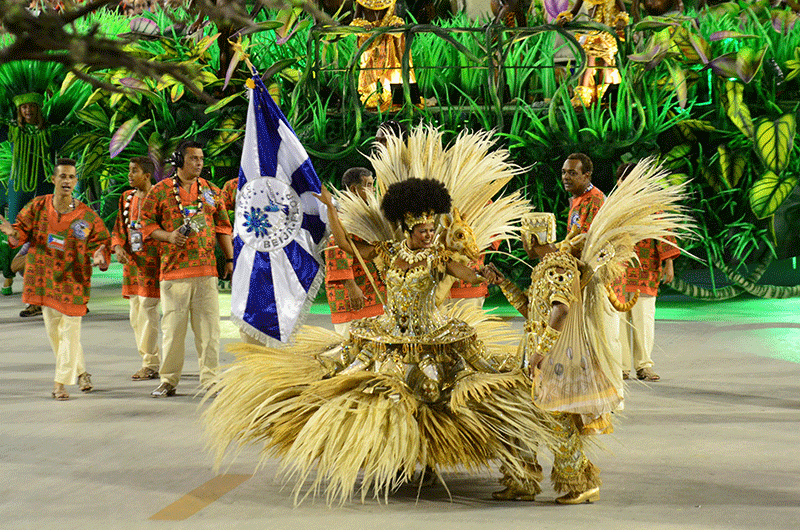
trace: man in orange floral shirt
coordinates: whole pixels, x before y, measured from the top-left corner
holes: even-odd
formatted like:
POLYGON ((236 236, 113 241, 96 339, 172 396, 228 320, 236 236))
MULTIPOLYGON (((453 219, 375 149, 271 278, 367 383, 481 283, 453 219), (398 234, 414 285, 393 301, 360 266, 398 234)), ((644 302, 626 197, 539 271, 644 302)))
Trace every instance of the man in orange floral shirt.
MULTIPOLYGON (((655 304, 660 282, 669 283, 674 279, 673 260, 681 254, 674 238, 667 238, 671 244, 651 239, 640 241, 635 247, 639 263, 631 263, 627 269, 621 285, 617 287, 618 295, 639 292, 640 296, 631 310, 625 314, 621 321, 620 335, 622 339, 622 367, 624 380, 629 378, 632 366, 631 357, 638 379, 653 382, 660 380, 660 376, 653 371, 652 351, 654 344, 655 316, 655 304)), ((621 166, 617 171, 618 182, 622 182, 629 171, 636 166, 632 163, 621 166)))
POLYGON ((13 226, 0 215, 0 230, 7 235, 13 247, 30 241, 30 249, 26 257, 23 298, 25 303, 43 306, 43 317, 48 337, 56 359, 56 366, 52 396, 55 400, 67 400, 69 396, 64 385, 78 384, 81 391, 88 392, 93 388, 90 376, 86 371, 83 350, 80 339, 81 320, 86 311, 90 293, 90 282, 93 265, 106 271, 110 260, 109 245, 109 232, 98 215, 87 206, 73 198, 72 194, 77 182, 75 162, 69 159, 58 159, 53 175, 54 193, 34 198, 19 213, 13 226))
MULTIPOLYGON (((381 295, 385 298, 385 288, 372 261, 366 263, 368 271, 364 271, 357 259, 341 250, 335 243, 331 235, 330 245, 325 251, 326 273, 326 292, 331 314, 331 320, 337 333, 346 334, 350 321, 383 314, 383 306, 367 276, 368 272, 375 281, 381 295)), ((355 167, 347 170, 342 177, 342 187, 356 194, 366 201, 367 194, 373 194, 374 178, 370 170, 362 167, 355 167)))
POLYGON ((134 333, 137 347, 142 360, 141 368, 130 377, 135 381, 157 379, 160 362, 158 348, 158 327, 159 317, 158 306, 160 297, 159 280, 159 253, 160 243, 152 239, 144 240, 142 229, 142 204, 152 186, 151 180, 155 170, 154 164, 148 156, 132 158, 129 163, 128 183, 135 189, 125 191, 120 198, 118 214, 112 235, 112 247, 118 262, 124 265, 122 295, 129 300, 130 309, 129 316, 134 333))
POLYGON ((231 274, 233 267, 233 251, 231 239, 231 225, 221 197, 219 188, 200 177, 204 164, 204 154, 200 144, 189 140, 179 145, 174 155, 175 176, 161 181, 152 188, 144 201, 142 213, 143 236, 162 242, 160 264, 160 290, 163 314, 161 324, 163 337, 160 373, 161 385, 150 394, 154 397, 173 396, 182 373, 185 350, 185 336, 190 321, 195 340, 200 368, 200 384, 208 387, 218 370, 220 328, 216 262, 214 247, 218 242, 225 255, 227 276, 231 274))

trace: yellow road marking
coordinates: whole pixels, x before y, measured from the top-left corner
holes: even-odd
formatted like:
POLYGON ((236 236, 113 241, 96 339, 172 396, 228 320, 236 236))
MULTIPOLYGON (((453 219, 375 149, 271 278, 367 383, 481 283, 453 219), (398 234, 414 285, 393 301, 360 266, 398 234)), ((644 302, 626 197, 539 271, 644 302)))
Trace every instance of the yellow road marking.
POLYGON ((251 475, 226 474, 215 477, 163 509, 149 518, 151 520, 185 520, 235 488, 251 477, 251 475))

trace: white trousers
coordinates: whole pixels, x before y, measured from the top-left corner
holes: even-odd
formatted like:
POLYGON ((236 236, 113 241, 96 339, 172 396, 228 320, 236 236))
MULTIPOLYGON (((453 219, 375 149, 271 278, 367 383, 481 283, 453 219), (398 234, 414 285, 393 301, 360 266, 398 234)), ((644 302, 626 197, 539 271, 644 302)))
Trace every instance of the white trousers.
MULTIPOLYGON (((611 382, 617 389, 620 396, 624 396, 624 383, 622 379, 622 349, 619 331, 621 318, 619 313, 611 304, 606 297, 602 301, 604 310, 603 321, 603 328, 608 342, 610 358, 608 359, 611 372, 607 374, 611 382)), ((624 405, 620 405, 619 410, 623 409, 624 405)))
POLYGON ((81 343, 81 316, 68 316, 47 306, 42 306, 42 314, 46 330, 56 361, 54 382, 66 385, 76 385, 78 375, 86 372, 84 358, 84 353, 81 343))
POLYGON ((632 367, 631 358, 633 358, 633 368, 637 370, 653 366, 653 362, 651 357, 654 344, 655 312, 656 296, 640 295, 639 299, 630 312, 625 313, 621 321, 620 335, 622 344, 622 370, 631 371, 632 367))
POLYGON ((161 280, 160 287, 163 314, 161 324, 163 337, 161 366, 159 371, 161 381, 175 386, 179 383, 184 363, 186 333, 190 322, 194 336, 200 371, 200 385, 208 386, 217 373, 219 361, 220 323, 217 278, 211 276, 174 280, 161 280))
POLYGON ((147 297, 133 295, 129 297, 130 313, 130 324, 133 329, 137 348, 142 360, 142 367, 158 371, 160 364, 158 345, 160 316, 158 310, 159 298, 147 297))

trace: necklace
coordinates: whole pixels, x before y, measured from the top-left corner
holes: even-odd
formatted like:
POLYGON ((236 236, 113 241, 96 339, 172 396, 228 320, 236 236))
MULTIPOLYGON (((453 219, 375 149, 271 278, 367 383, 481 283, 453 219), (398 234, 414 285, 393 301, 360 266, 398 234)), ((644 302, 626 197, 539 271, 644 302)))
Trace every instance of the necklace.
POLYGON ((141 229, 141 204, 139 204, 139 209, 136 221, 130 223, 130 209, 133 197, 136 193, 135 189, 132 193, 130 193, 126 199, 123 212, 124 225, 132 229, 137 230, 141 229))
POLYGON ((63 212, 63 215, 57 208, 56 210, 55 200, 53 200, 52 205, 53 203, 53 208, 56 212, 58 214, 58 218, 59 222, 61 221, 61 217, 66 214, 72 211, 74 211, 75 207, 75 198, 73 197, 72 196, 71 201, 67 212, 63 212))
POLYGON ((429 258, 434 248, 431 247, 413 250, 408 246, 408 241, 404 240, 399 246, 397 254, 402 259, 409 265, 411 265, 429 258))
MULTIPOLYGON (((191 219, 200 212, 202 211, 203 207, 202 199, 203 195, 202 185, 199 177, 197 180, 197 184, 198 188, 197 193, 197 207, 195 211, 190 214, 190 208, 182 205, 180 194, 180 180, 177 176, 173 178, 174 184, 174 194, 179 210, 182 214, 184 219, 184 225, 188 225, 191 219)), ((191 192, 191 186, 188 191, 191 192)))

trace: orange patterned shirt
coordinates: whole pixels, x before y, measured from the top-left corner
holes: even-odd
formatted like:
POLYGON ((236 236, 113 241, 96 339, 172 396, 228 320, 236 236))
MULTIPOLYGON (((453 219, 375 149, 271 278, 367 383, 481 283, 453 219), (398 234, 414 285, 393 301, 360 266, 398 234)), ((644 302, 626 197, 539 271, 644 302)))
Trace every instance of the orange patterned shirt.
POLYGON ((110 234, 99 216, 87 206, 74 199, 75 209, 65 214, 60 214, 53 208, 53 194, 33 198, 18 215, 14 227, 20 237, 19 243, 31 242, 30 249, 26 257, 24 281, 23 303, 47 306, 69 316, 81 316, 85 314, 90 295, 93 254, 101 245, 106 244, 106 260, 110 262, 110 234))
POLYGON ((138 296, 160 298, 159 279, 160 270, 159 255, 161 243, 151 238, 144 240, 142 250, 135 252, 131 251, 130 237, 131 223, 141 219, 141 201, 134 190, 128 190, 121 195, 119 204, 118 215, 112 233, 112 248, 117 245, 122 246, 129 256, 129 260, 123 267, 123 278, 122 293, 123 297, 138 296), (125 226, 124 214, 126 199, 132 195, 129 210, 128 226, 125 226))
MULTIPOLYGON (((681 252, 679 248, 654 239, 647 239, 639 242, 634 248, 640 262, 629 264, 625 277, 625 285, 624 290, 629 293, 639 291, 642 295, 657 296, 661 277, 663 260, 673 259, 679 256, 681 252)), ((675 243, 673 236, 667 239, 675 243)))
POLYGON ((142 209, 142 218, 144 239, 150 238, 154 230, 159 229, 171 232, 180 227, 184 222, 184 209, 188 210, 193 228, 184 247, 180 247, 162 242, 160 261, 160 280, 171 280, 198 277, 217 276, 216 258, 214 252, 217 234, 231 234, 232 230, 225 208, 221 200, 219 188, 202 178, 193 183, 189 192, 181 186, 179 191, 181 206, 179 209, 174 192, 174 178, 165 179, 153 186, 145 199, 142 209), (197 211, 198 197, 198 184, 202 188, 201 211, 197 211))
MULTIPOLYGON (((332 236, 325 251, 326 275, 326 292, 331 314, 331 321, 335 324, 347 323, 354 320, 383 314, 383 307, 363 269, 357 259, 347 254, 336 245, 332 236), (354 280, 365 296, 364 305, 362 309, 354 311, 350 309, 348 292, 343 282, 349 279, 354 280)), ((385 301, 386 290, 373 262, 369 260, 366 265, 385 301)))
POLYGON ((226 209, 230 212, 235 212, 235 207, 236 197, 238 190, 238 177, 225 182, 221 192, 221 199, 226 209))
POLYGON ((577 198, 571 197, 569 200, 570 207, 568 216, 567 231, 569 232, 574 225, 580 226, 580 233, 586 233, 589 229, 594 218, 605 200, 605 196, 602 191, 591 184, 589 189, 577 198))

